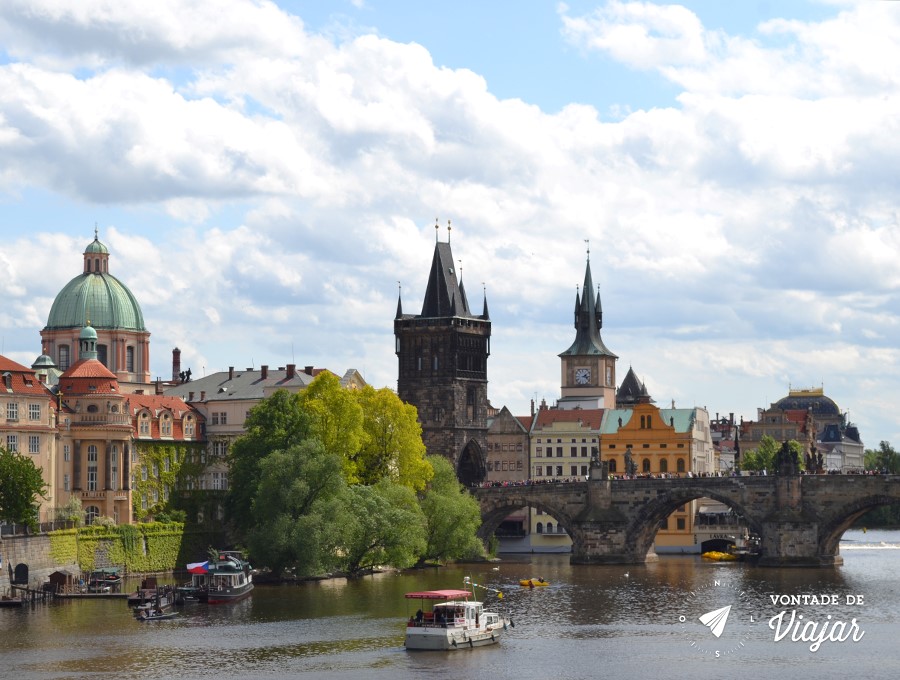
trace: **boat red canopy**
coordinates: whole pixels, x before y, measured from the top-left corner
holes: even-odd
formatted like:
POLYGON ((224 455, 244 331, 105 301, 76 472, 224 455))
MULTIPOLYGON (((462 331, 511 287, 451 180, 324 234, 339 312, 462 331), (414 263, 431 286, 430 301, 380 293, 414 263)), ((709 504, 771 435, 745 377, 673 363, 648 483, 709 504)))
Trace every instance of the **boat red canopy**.
POLYGON ((411 599, 447 600, 460 599, 464 599, 471 597, 471 593, 466 590, 446 589, 448 590, 442 590, 422 591, 406 593, 405 597, 411 599))

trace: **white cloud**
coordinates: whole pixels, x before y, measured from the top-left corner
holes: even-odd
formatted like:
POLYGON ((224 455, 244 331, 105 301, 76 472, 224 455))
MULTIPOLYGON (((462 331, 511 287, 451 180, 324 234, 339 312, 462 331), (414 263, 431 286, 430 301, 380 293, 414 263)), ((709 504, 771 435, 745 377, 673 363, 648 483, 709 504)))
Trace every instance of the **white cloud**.
MULTIPOLYGON (((551 115, 530 102, 496 97, 478 72, 436 66, 426 46, 399 43, 369 34, 338 42, 308 32, 301 20, 267 2, 12 2, 0 5, 0 37, 13 61, 0 66, 0 191, 11 205, 34 187, 78 205, 126 209, 102 235, 112 249, 112 271, 137 294, 153 334, 154 359, 166 365, 169 346, 181 346, 185 365, 220 369, 231 364, 286 363, 296 350, 298 363, 361 368, 380 386, 397 380, 391 328, 400 280, 405 312, 421 306, 434 240, 433 219, 453 220, 453 243, 472 305, 479 309, 484 281, 494 325, 490 399, 521 413, 532 397, 554 399, 559 387, 557 355, 571 342, 571 306, 584 273, 585 239, 590 239, 595 282, 602 287, 607 345, 621 357, 620 378, 632 363, 658 400, 709 404, 733 378, 727 409, 753 416, 762 389, 773 401, 794 385, 815 385, 825 378, 850 391, 854 376, 874 375, 885 390, 897 364, 900 233, 894 201, 898 148, 897 13, 886 3, 854 4, 825 22, 768 22, 747 38, 707 30, 685 7, 611 1, 586 17, 560 12, 564 35, 584 50, 599 50, 633 68, 654 71, 680 89, 676 106, 624 111, 617 122, 604 122, 590 106, 572 104, 551 115), (161 225, 134 235, 128 213, 161 225)), ((27 327, 33 345, 55 292, 78 272, 85 240, 63 237, 48 227, 38 239, 15 238, 0 254, 0 291, 13 304, 0 313, 2 326, 27 327), (28 262, 57 262, 49 271, 26 266, 28 262)))

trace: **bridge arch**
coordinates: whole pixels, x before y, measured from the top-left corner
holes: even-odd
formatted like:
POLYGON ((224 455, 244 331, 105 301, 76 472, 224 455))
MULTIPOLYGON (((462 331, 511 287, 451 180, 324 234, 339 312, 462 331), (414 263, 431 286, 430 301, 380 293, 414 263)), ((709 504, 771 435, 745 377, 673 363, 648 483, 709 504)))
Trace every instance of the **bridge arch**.
POLYGON ((828 557, 833 557, 839 555, 839 545, 841 537, 860 517, 870 510, 882 506, 900 503, 897 497, 880 494, 873 494, 858 498, 833 511, 828 518, 821 524, 819 532, 819 554, 828 557))
POLYGON ((561 507, 538 498, 530 498, 522 495, 518 495, 513 498, 504 499, 492 504, 487 510, 482 502, 482 523, 477 533, 482 541, 487 542, 495 532, 505 518, 516 511, 529 507, 534 508, 554 518, 558 524, 562 526, 574 541, 574 520, 561 507))
POLYGON ((701 498, 709 498, 730 507, 747 525, 751 533, 760 534, 762 527, 751 511, 728 495, 719 493, 713 488, 698 485, 697 487, 677 487, 656 496, 647 502, 633 518, 626 530, 626 542, 634 547, 636 555, 647 555, 652 551, 658 529, 661 522, 681 506, 701 498))

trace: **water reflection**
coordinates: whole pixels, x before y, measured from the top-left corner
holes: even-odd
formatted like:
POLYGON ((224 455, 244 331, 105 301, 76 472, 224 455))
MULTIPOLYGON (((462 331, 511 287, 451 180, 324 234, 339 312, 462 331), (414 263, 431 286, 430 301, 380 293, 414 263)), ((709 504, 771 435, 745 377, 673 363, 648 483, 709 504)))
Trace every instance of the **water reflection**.
MULTIPOLYGON (((747 647, 740 653, 761 672, 779 676, 799 671, 819 678, 878 677, 882 667, 900 663, 900 651, 894 641, 899 601, 894 582, 900 563, 900 541, 896 532, 850 532, 842 545, 846 564, 837 570, 763 569, 740 563, 707 563, 694 556, 667 556, 654 564, 640 567, 570 565, 566 555, 507 556, 500 564, 467 565, 375 576, 353 581, 339 580, 256 588, 251 598, 227 606, 186 605, 173 621, 136 622, 123 601, 107 600, 61 602, 20 610, 0 610, 0 668, 14 680, 86 679, 110 674, 121 680, 169 678, 208 679, 211 674, 278 680, 304 674, 317 677, 384 677, 393 680, 433 673, 499 678, 594 677, 705 677, 726 671, 690 648, 677 624, 688 594, 717 581, 732 590, 712 591, 711 606, 731 604, 731 592, 743 593, 756 622, 748 628, 747 647), (490 600, 491 606, 510 614, 516 624, 500 645, 465 653, 406 653, 402 646, 405 621, 411 612, 403 593, 413 590, 460 587, 464 576, 503 592, 503 600, 490 600), (860 644, 825 647, 813 655, 803 645, 775 643, 765 621, 783 607, 770 602, 770 595, 824 593, 840 596, 841 603, 826 610, 836 618, 858 617, 866 632, 860 644), (544 577, 552 584, 544 588, 522 588, 517 581, 532 576, 544 577), (845 596, 863 594, 866 606, 847 606, 845 596)), ((813 609, 808 615, 825 617, 825 610, 813 609)))

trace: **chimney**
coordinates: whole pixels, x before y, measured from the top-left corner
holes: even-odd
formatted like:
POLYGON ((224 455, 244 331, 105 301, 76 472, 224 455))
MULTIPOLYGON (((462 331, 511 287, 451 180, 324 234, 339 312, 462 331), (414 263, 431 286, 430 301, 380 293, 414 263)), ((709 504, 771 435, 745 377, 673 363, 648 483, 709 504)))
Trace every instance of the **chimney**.
POLYGON ((180 349, 176 347, 172 351, 172 381, 177 382, 180 378, 181 369, 180 366, 180 357, 181 353, 180 349))
POLYGON ((292 379, 295 377, 296 365, 294 364, 287 364, 286 369, 286 379, 292 379))
POLYGON ((307 375, 312 376, 314 367, 312 366, 306 366, 304 370, 304 371, 307 375))
POLYGON ((229 368, 229 380, 233 380, 234 378, 234 368, 235 367, 231 366, 229 368))
POLYGON ((190 391, 188 397, 188 402, 193 402, 194 400, 194 394, 196 394, 192 391, 190 391))
POLYGON ((261 368, 261 378, 263 379, 267 379, 268 375, 268 365, 262 365, 261 368))
POLYGON ((161 380, 158 376, 155 382, 155 394, 157 395, 161 395, 162 393, 161 380))

